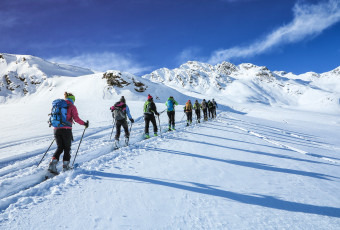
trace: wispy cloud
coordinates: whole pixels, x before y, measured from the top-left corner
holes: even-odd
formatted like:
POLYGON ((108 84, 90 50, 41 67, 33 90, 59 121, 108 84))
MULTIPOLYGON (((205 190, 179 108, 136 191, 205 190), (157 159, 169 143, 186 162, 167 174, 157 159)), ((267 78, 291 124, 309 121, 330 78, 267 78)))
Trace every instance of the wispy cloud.
POLYGON ((200 48, 196 47, 191 47, 184 49, 176 58, 177 64, 179 64, 180 65, 189 61, 196 60, 200 61, 198 53, 200 52, 200 48))
POLYGON ((70 57, 66 56, 55 57, 50 59, 50 61, 82 67, 87 68, 98 71, 114 70, 118 70, 135 74, 143 73, 150 70, 152 67, 144 67, 140 65, 140 64, 133 60, 133 58, 127 55, 123 55, 115 53, 109 52, 102 53, 91 53, 74 56, 70 57))
POLYGON ((241 47, 235 47, 227 49, 215 51, 210 58, 208 62, 215 64, 216 63, 224 61, 229 61, 235 58, 249 57, 267 52, 271 49, 280 45, 285 44, 298 42, 306 38, 318 35, 334 24, 340 21, 340 0, 329 0, 320 2, 317 4, 310 4, 299 2, 293 8, 294 17, 292 22, 277 29, 270 33, 262 40, 255 42, 249 46, 241 47))
POLYGON ((17 24, 19 23, 19 18, 12 13, 13 12, 8 12, 0 11, 0 28, 3 27, 12 27, 17 24))

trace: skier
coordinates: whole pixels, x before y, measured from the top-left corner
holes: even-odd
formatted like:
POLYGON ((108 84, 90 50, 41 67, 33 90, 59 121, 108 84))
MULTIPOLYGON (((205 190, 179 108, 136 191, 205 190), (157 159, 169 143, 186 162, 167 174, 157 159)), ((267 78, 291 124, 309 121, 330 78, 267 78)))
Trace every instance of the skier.
POLYGON ((110 107, 110 109, 112 113, 112 115, 115 120, 116 130, 115 139, 115 143, 116 147, 118 146, 120 134, 121 132, 121 126, 123 126, 125 134, 125 140, 126 144, 129 137, 130 133, 129 133, 127 121, 127 115, 131 123, 134 123, 134 120, 131 115, 130 112, 129 108, 124 97, 125 96, 122 96, 119 101, 114 104, 114 106, 110 107))
POLYGON ((204 120, 207 121, 208 120, 207 109, 208 105, 207 107, 207 103, 205 99, 204 98, 201 104, 201 107, 203 111, 204 116, 204 120))
POLYGON ((173 96, 170 96, 166 102, 167 109, 167 113, 169 120, 169 124, 168 131, 175 130, 175 105, 178 105, 177 101, 174 100, 173 96))
POLYGON ((71 142, 73 141, 72 128, 72 124, 74 119, 78 124, 83 125, 87 128, 89 127, 89 121, 85 122, 79 118, 77 109, 74 104, 75 100, 75 96, 71 93, 65 92, 64 94, 67 105, 67 111, 66 120, 68 125, 64 125, 64 124, 59 127, 54 127, 54 137, 57 144, 57 148, 53 156, 49 165, 48 171, 54 174, 58 174, 57 167, 61 153, 64 152, 63 159, 63 171, 66 171, 70 169, 70 160, 71 156, 70 154, 71 146, 71 142))
POLYGON ((197 122, 200 123, 201 113, 200 115, 201 106, 199 102, 197 101, 199 100, 196 100, 193 107, 195 111, 197 122))
POLYGON ((214 118, 213 115, 213 104, 209 99, 207 104, 208 104, 209 119, 210 118, 214 118))
POLYGON ((185 114, 186 112, 187 118, 187 126, 189 126, 189 122, 191 125, 192 121, 192 105, 190 100, 189 99, 184 108, 184 110, 185 114))
POLYGON ((213 98, 212 100, 213 106, 213 114, 216 119, 217 114, 216 111, 218 107, 216 102, 213 98))
POLYGON ((154 115, 155 113, 158 117, 159 116, 159 112, 158 114, 157 109, 155 104, 153 101, 153 97, 149 94, 148 93, 148 98, 144 105, 144 111, 145 129, 145 138, 150 138, 149 133, 149 124, 151 120, 151 122, 153 126, 154 132, 154 136, 157 136, 157 132, 158 130, 155 117, 154 115))

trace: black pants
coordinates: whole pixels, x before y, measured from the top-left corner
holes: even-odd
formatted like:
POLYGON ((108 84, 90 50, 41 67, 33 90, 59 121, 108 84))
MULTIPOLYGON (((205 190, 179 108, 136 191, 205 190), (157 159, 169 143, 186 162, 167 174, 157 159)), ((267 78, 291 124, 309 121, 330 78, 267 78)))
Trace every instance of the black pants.
POLYGON ((187 122, 190 123, 188 122, 192 123, 192 111, 190 112, 186 112, 187 118, 187 122))
POLYGON ((213 118, 213 112, 212 108, 209 108, 209 118, 213 118))
POLYGON ((157 133, 158 129, 157 130, 157 125, 156 120, 154 114, 144 114, 145 126, 145 133, 148 134, 149 132, 149 128, 150 120, 153 126, 154 133, 157 133))
POLYGON ((63 159, 63 161, 70 161, 71 157, 70 153, 71 149, 71 144, 73 139, 72 130, 70 129, 55 129, 54 132, 54 136, 57 144, 57 148, 53 156, 54 157, 59 161, 60 156, 62 152, 64 152, 63 159))
POLYGON ((168 111, 167 113, 169 120, 169 127, 171 127, 171 125, 174 129, 175 125, 175 111, 168 111))
POLYGON ((204 110, 203 108, 204 120, 206 120, 208 119, 207 111, 207 108, 205 108, 204 110))
POLYGON ((125 134, 126 139, 127 138, 129 137, 129 133, 128 126, 126 119, 121 119, 123 120, 116 120, 116 132, 115 139, 118 140, 119 140, 120 135, 121 131, 121 126, 123 126, 125 134))
POLYGON ((200 120, 201 118, 200 109, 196 109, 195 112, 197 120, 200 120))

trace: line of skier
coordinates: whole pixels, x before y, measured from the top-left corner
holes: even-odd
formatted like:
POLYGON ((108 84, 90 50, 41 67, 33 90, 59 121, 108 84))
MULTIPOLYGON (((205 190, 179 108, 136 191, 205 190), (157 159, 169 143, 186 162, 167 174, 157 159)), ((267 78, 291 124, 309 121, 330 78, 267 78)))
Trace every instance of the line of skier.
POLYGON ((216 116, 216 110, 218 107, 218 106, 215 100, 213 98, 211 102, 209 99, 207 103, 205 99, 203 99, 203 100, 200 104, 197 99, 194 104, 193 106, 190 99, 187 101, 185 106, 184 107, 184 111, 187 117, 187 126, 192 123, 192 111, 194 110, 196 115, 196 119, 198 123, 200 123, 201 115, 201 109, 203 112, 204 120, 206 121, 208 120, 208 116, 209 114, 209 118, 215 118, 216 116))
MULTIPOLYGON (((72 125, 74 121, 81 125, 85 125, 85 129, 89 127, 89 121, 85 122, 79 118, 77 109, 74 104, 75 100, 75 96, 71 93, 65 92, 65 100, 59 99, 53 101, 52 106, 53 104, 50 120, 49 119, 50 126, 54 126, 54 137, 57 144, 57 148, 49 164, 48 171, 55 174, 58 174, 57 167, 61 153, 64 152, 63 159, 63 171, 70 170, 70 152, 73 139, 72 130, 72 125)), ((144 134, 145 138, 150 138, 149 130, 150 122, 152 123, 154 136, 158 136, 158 129, 156 119, 157 115, 160 126, 159 115, 167 110, 168 120, 168 131, 175 130, 175 107, 179 104, 171 95, 165 103, 166 109, 160 113, 159 113, 151 95, 149 93, 147 100, 144 104, 143 109, 145 125, 144 134)), ((134 122, 134 120, 131 115, 129 107, 126 103, 126 99, 122 96, 119 101, 110 107, 114 121, 114 127, 116 128, 115 139, 115 144, 117 149, 121 132, 121 127, 123 127, 125 134, 125 142, 127 146, 130 135, 131 127, 134 122), (131 121, 130 131, 128 127, 127 119, 131 121)), ((197 122, 200 123, 202 109, 205 122, 210 118, 216 118, 216 108, 218 108, 217 104, 214 99, 207 101, 204 99, 200 104, 197 99, 193 106, 190 100, 184 105, 184 111, 187 117, 187 126, 192 123, 192 111, 195 111, 197 122)))

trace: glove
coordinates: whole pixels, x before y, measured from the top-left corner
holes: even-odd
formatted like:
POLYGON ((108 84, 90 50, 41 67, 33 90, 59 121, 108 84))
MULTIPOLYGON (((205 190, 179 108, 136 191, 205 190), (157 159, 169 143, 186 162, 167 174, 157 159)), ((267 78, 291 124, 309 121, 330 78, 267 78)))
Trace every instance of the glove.
POLYGON ((159 113, 158 112, 154 113, 158 116, 159 116, 159 113))
POLYGON ((134 119, 131 118, 129 119, 131 123, 134 123, 134 119))
POLYGON ((89 126, 89 121, 87 120, 84 124, 85 128, 88 128, 89 126))

